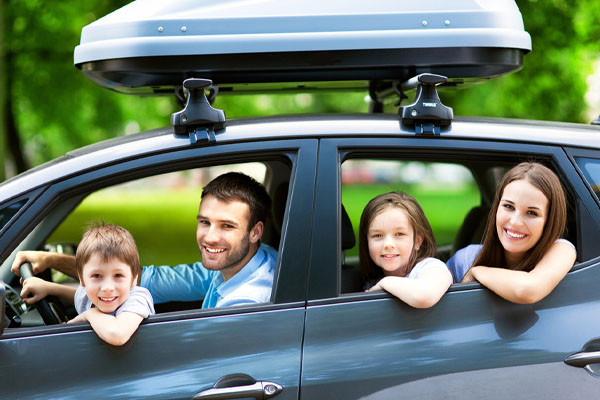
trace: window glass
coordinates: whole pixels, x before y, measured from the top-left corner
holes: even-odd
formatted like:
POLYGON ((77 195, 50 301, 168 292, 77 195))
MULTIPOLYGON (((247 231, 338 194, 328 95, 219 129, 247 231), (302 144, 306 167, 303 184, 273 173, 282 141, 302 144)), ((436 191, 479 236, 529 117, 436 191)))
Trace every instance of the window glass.
POLYGON ((342 203, 351 220, 356 239, 356 245, 345 252, 347 262, 358 265, 358 232, 361 213, 368 201, 377 195, 392 191, 406 192, 415 198, 424 210, 434 233, 440 258, 444 259, 449 256, 454 238, 468 212, 480 204, 480 193, 470 170, 460 164, 380 160, 355 159, 344 162, 342 166, 342 203))
POLYGON ((23 207, 27 200, 23 200, 12 204, 0 209, 0 231, 4 227, 17 212, 23 207))
POLYGON ((78 243, 85 228, 90 222, 102 220, 106 222, 123 226, 131 232, 136 241, 140 255, 141 265, 174 265, 199 261, 200 256, 196 240, 196 219, 203 186, 216 177, 226 172, 239 171, 251 176, 264 185, 267 171, 265 164, 259 163, 245 163, 188 170, 169 173, 145 178, 106 188, 90 194, 61 224, 48 239, 46 243, 78 243))
POLYGON ((575 157, 575 160, 583 173, 586 179, 592 188, 597 198, 600 199, 600 160, 591 158, 579 157, 575 157))

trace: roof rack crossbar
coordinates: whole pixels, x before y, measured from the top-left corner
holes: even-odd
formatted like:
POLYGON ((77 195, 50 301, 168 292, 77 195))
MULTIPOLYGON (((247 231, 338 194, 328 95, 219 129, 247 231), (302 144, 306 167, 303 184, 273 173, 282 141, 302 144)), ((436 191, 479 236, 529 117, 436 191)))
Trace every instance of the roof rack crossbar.
POLYGON ((403 83, 402 88, 406 90, 416 85, 416 90, 415 101, 411 104, 399 108, 398 113, 401 118, 401 123, 406 126, 413 129, 417 135, 440 135, 441 127, 445 127, 450 125, 453 118, 453 109, 442 104, 437 92, 436 86, 447 81, 447 77, 440 75, 424 73, 403 83))

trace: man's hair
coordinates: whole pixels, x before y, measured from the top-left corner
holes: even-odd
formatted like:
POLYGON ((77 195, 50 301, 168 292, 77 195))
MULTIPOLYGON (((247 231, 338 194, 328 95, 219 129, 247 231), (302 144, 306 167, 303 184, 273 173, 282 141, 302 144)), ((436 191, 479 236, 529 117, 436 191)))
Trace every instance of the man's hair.
POLYGON ((271 200, 263 185, 258 182, 254 179, 242 173, 236 172, 231 172, 219 176, 207 184, 203 189, 202 194, 202 198, 209 195, 213 196, 222 202, 240 201, 249 205, 249 219, 248 231, 260 221, 265 223, 271 206, 271 200))
POLYGON ((84 264, 85 265, 94 254, 99 255, 104 263, 116 259, 130 266, 133 277, 139 276, 141 271, 138 250, 133 236, 124 228, 111 224, 104 224, 104 222, 94 222, 85 231, 77 249, 76 256, 76 269, 79 277, 81 278, 84 264))

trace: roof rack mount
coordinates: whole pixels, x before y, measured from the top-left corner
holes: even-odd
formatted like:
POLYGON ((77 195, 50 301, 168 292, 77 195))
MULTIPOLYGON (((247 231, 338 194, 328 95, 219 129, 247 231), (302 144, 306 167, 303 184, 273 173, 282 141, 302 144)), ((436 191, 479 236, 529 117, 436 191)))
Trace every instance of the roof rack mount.
POLYGON ((211 142, 215 141, 215 131, 223 129, 226 121, 225 114, 223 110, 213 108, 210 104, 204 91, 212 88, 212 81, 208 79, 192 78, 184 80, 183 85, 184 91, 187 92, 187 100, 185 106, 181 111, 171 114, 171 124, 174 129, 174 133, 182 135, 189 134, 191 144, 207 141, 211 142))
POLYGON ((421 135, 440 135, 441 127, 449 127, 453 118, 453 109, 442 104, 437 92, 436 86, 447 81, 447 77, 440 75, 425 73, 414 77, 402 84, 402 87, 407 89, 416 85, 416 90, 415 101, 411 104, 399 108, 398 113, 401 118, 401 123, 410 129, 414 128, 416 134, 421 135))

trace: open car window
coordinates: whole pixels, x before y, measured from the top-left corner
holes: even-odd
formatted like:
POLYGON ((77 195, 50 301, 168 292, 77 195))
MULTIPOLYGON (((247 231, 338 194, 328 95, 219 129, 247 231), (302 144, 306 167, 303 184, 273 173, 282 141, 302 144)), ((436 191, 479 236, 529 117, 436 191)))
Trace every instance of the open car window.
POLYGON ((455 163, 444 163, 400 160, 352 159, 342 163, 342 241, 343 259, 341 293, 361 291, 363 283, 358 271, 359 263, 359 228, 361 213, 368 202, 377 195, 393 191, 406 193, 414 197, 423 209, 431 225, 437 245, 437 257, 445 261, 458 249, 480 240, 488 209, 481 201, 482 197, 480 190, 471 171, 466 166, 455 163))

